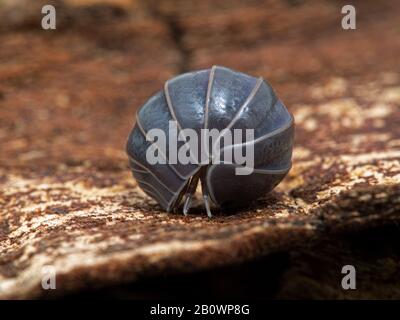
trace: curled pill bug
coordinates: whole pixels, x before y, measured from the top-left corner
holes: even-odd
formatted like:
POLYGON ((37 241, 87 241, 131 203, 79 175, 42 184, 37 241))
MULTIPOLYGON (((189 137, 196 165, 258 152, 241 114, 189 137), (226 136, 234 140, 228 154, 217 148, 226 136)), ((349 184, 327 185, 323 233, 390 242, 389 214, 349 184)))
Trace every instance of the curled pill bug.
POLYGON ((271 86, 264 80, 220 66, 213 66, 212 68, 183 74, 169 80, 165 84, 163 89, 151 97, 137 112, 135 125, 128 138, 126 148, 132 173, 141 189, 156 201, 166 212, 175 211, 182 207, 185 215, 189 212, 194 194, 200 182, 203 200, 207 215, 211 217, 211 204, 217 207, 243 207, 272 190, 283 179, 290 169, 294 136, 294 119, 283 104, 277 97, 271 86), (164 132, 164 136, 155 134, 164 132))

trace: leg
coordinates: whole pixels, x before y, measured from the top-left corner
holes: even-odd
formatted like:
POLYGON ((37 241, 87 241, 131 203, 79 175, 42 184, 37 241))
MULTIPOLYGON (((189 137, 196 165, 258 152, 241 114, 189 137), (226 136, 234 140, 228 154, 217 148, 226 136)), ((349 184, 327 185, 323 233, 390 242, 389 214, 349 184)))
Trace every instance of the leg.
POLYGON ((190 209, 191 205, 192 198, 196 190, 200 176, 200 171, 192 177, 189 183, 189 185, 186 192, 185 197, 184 203, 183 210, 184 215, 186 216, 190 209))
POLYGON ((211 218, 212 216, 210 208, 210 203, 208 190, 206 185, 205 176, 203 175, 200 180, 201 180, 201 184, 203 197, 204 206, 205 206, 208 217, 211 218))

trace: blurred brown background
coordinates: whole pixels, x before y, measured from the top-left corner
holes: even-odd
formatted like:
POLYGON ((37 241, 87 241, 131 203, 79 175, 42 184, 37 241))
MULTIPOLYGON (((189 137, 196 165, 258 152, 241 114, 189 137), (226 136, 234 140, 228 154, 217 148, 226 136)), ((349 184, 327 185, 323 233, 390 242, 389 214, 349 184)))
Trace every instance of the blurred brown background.
MULTIPOLYGON (((133 289, 151 296, 179 295, 176 285, 190 279, 199 285, 212 280, 198 292, 218 296, 254 293, 256 297, 367 298, 400 297, 398 285, 399 273, 398 232, 399 197, 400 99, 400 9, 398 1, 270 0, 229 1, 215 0, 192 1, 184 0, 70 0, 60 1, 0 0, 0 293, 2 297, 20 298, 41 296, 43 292, 38 287, 38 268, 44 263, 62 265, 60 291, 73 294, 99 287, 126 285, 144 274, 151 277, 172 273, 175 277, 133 289), (137 108, 169 78, 187 71, 213 66, 221 65, 267 79, 294 115, 297 123, 293 171, 278 191, 239 215, 209 222, 200 217, 193 220, 167 216, 137 189, 129 173, 124 147, 137 108), (136 248, 173 239, 193 238, 199 245, 215 236, 216 246, 185 260, 175 249, 170 248, 160 264, 152 263, 146 252, 137 259, 136 248), (363 266, 361 290, 351 293, 342 291, 335 283, 341 279, 340 267, 350 260, 363 266), (53 4, 57 11, 57 30, 41 30, 41 9, 44 4, 53 4), (357 9, 357 30, 342 30, 341 7, 352 3, 357 9), (339 192, 353 190, 362 194, 386 194, 380 203, 374 195, 367 204, 350 193, 344 195, 339 207, 329 207, 339 192), (269 225, 260 235, 249 237, 243 247, 228 238, 262 224, 269 225), (206 274, 179 276, 182 270, 205 271, 219 266, 228 268, 206 274), (270 277, 257 287, 266 267, 270 269, 270 277), (379 241, 385 249, 369 247, 370 241, 379 241), (335 230, 330 240, 321 234, 330 229, 335 230), (345 229, 345 233, 336 234, 336 226, 345 229), (122 264, 120 254, 130 261, 122 264), (245 280, 231 283, 240 275, 245 280), (379 262, 385 271, 380 275, 379 262), (260 259, 245 265, 239 263, 260 259)), ((109 295, 106 289, 97 294, 109 295)))
POLYGON ((123 152, 125 140, 134 120, 135 109, 143 103, 149 95, 159 90, 166 79, 186 71, 210 67, 215 64, 225 66, 268 79, 292 112, 295 104, 303 104, 320 98, 317 93, 311 94, 310 86, 329 84, 339 93, 354 88, 343 88, 343 78, 352 83, 370 81, 382 76, 391 81, 398 76, 398 60, 400 49, 398 16, 399 8, 397 1, 355 1, 357 12, 357 31, 341 29, 341 8, 347 1, 302 1, 298 0, 276 1, 271 0, 231 1, 130 1, 126 0, 106 1, 47 1, 1 0, 1 71, 1 164, 10 165, 9 161, 43 165, 43 159, 56 163, 67 160, 76 162, 96 159, 103 161, 105 152, 123 152), (57 8, 57 30, 41 30, 41 6, 52 2, 57 8))

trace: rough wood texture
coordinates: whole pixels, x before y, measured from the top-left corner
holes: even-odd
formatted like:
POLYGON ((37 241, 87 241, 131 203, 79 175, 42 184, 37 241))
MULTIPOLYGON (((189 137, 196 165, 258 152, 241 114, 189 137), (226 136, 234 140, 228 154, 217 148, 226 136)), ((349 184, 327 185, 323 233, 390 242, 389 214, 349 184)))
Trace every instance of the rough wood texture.
MULTIPOLYGON (((233 265, 279 252, 291 254, 291 266, 281 266, 281 286, 269 295, 273 297, 375 297, 400 297, 398 285, 399 248, 390 247, 391 241, 399 241, 396 235, 385 237, 385 228, 397 227, 400 220, 400 51, 399 6, 396 0, 357 2, 357 31, 341 30, 341 1, 228 1, 102 1, 44 1, 57 4, 57 31, 40 30, 40 0, 34 5, 29 1, 0 1, 0 298, 26 298, 63 295, 93 288, 114 286, 161 275, 175 275, 233 265), (293 169, 276 190, 241 212, 216 212, 216 218, 208 219, 200 206, 188 217, 165 213, 137 187, 128 168, 124 147, 137 108, 171 76, 192 69, 206 68, 219 64, 268 79, 296 119, 296 140, 293 169), (378 232, 387 251, 380 262, 357 252, 359 245, 344 246, 342 237, 355 237, 366 230, 378 232), (340 263, 361 265, 361 278, 371 282, 355 294, 346 296, 332 279, 340 276, 340 263), (41 288, 42 265, 55 265, 57 272, 57 290, 45 293, 41 288), (330 271, 321 277, 319 269, 330 271)), ((267 279, 278 274, 262 274, 267 279)))

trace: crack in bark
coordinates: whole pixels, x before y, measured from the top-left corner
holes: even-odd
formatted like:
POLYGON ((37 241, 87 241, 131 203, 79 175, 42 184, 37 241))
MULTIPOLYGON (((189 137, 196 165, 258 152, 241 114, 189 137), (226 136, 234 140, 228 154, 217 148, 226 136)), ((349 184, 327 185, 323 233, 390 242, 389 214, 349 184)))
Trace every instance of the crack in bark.
POLYGON ((174 46, 179 54, 179 62, 177 68, 178 74, 184 73, 189 71, 190 62, 190 58, 191 54, 189 49, 185 46, 184 41, 185 32, 176 17, 172 15, 166 14, 157 8, 157 2, 147 1, 146 5, 149 12, 154 18, 160 21, 165 25, 168 30, 171 37, 171 41, 173 42, 174 46))

